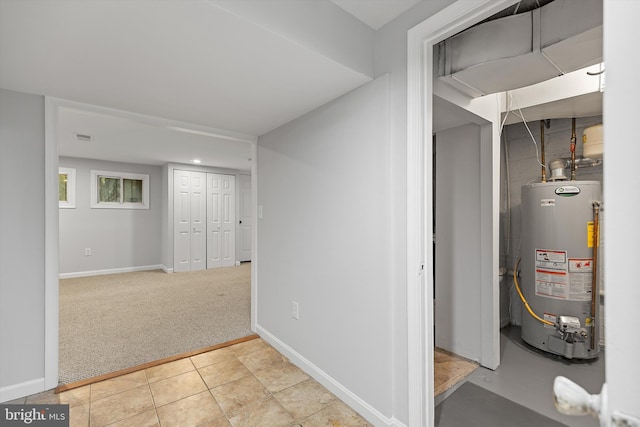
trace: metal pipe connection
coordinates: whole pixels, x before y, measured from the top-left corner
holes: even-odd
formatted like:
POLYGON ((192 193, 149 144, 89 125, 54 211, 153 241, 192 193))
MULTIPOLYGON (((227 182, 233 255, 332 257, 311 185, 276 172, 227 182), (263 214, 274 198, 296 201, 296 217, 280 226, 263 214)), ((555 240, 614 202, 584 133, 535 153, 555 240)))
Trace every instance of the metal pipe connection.
POLYGON ((572 134, 570 142, 571 160, 571 176, 570 180, 575 182, 576 178, 576 157, 575 153, 576 147, 576 118, 572 118, 572 134))
POLYGON ((545 149, 545 139, 544 134, 545 122, 544 120, 540 120, 540 127, 541 149, 541 173, 542 181, 540 182, 546 182, 545 149))
POLYGON ((597 201, 592 202, 593 208, 593 220, 594 218, 593 231, 592 262, 593 263, 592 272, 591 297, 591 349, 595 351, 596 346, 595 339, 596 324, 597 304, 599 296, 598 287, 598 257, 599 235, 599 214, 601 202, 597 201))

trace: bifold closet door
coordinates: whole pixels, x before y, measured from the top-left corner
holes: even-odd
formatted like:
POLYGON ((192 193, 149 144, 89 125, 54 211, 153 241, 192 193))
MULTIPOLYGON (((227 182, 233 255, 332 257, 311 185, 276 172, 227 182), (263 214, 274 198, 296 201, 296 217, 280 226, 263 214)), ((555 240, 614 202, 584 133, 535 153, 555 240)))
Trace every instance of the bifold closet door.
POLYGON ((174 272, 201 270, 206 268, 206 173, 174 170, 174 272))
POLYGON ((207 173, 207 268, 227 267, 236 265, 236 253, 235 242, 236 238, 235 187, 235 175, 230 175, 207 173))

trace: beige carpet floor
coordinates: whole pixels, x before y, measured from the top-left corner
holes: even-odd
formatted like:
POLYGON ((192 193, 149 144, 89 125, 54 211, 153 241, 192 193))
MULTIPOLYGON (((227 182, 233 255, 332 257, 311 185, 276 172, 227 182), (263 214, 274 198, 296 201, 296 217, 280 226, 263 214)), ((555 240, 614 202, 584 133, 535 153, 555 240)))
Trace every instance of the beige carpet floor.
POLYGON ((61 384, 67 384, 218 344, 251 335, 250 324, 250 263, 244 263, 239 266, 184 273, 167 274, 161 271, 138 272, 60 280, 60 314, 59 375, 61 384))

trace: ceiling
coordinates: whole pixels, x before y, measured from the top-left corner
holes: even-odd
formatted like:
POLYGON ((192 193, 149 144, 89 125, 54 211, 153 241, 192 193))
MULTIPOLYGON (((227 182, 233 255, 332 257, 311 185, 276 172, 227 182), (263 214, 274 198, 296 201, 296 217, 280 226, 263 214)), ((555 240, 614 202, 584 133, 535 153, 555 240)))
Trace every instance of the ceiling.
POLYGON ((369 0, 365 1, 361 0, 331 0, 331 1, 374 29, 378 29, 404 12, 422 1, 420 0, 369 0))
POLYGON ((63 105, 58 108, 57 139, 61 156, 97 159, 118 162, 157 165, 172 163, 188 164, 197 159, 203 165, 246 171, 251 170, 251 140, 210 133, 206 128, 191 126, 185 127, 181 124, 163 120, 156 120, 143 116, 102 110, 98 108, 76 108, 72 103, 70 107, 63 105), (78 134, 91 137, 91 142, 77 137, 78 134))
POLYGON ((373 79, 374 30, 416 4, 417 0, 319 0, 304 3, 270 2, 268 9, 259 1, 200 0, 180 1, 52 0, 44 1, 0 0, 0 87, 21 92, 41 94, 72 102, 60 110, 58 127, 59 155, 163 165, 166 161, 186 162, 198 156, 204 165, 249 169, 250 141, 373 79), (300 26, 305 13, 317 16, 317 29, 312 25, 300 26), (341 45, 330 50, 325 47, 336 34, 346 39, 341 45), (94 141, 81 143, 75 138, 75 133, 90 134, 94 141), (275 16, 276 6, 291 9, 275 16), (171 121, 173 130, 156 118, 171 121), (335 24, 333 28, 321 20, 330 18, 335 24), (176 131, 175 128, 197 130, 193 132, 176 131))
MULTIPOLYGON (((58 111, 57 135, 60 155, 147 164, 186 163, 197 158, 205 165, 250 171, 251 143, 258 137, 373 79, 374 31, 424 0, 316 0, 309 2, 246 0, 182 0, 121 2, 116 0, 54 0, 42 1, 0 0, 0 87, 21 92, 47 95, 64 101, 58 111), (82 142, 75 137, 79 133, 93 136, 92 142, 82 142)), ((456 117, 444 107, 436 109, 434 121, 451 121, 456 117)), ((570 100, 573 109, 586 105, 580 100, 570 100)), ((557 104, 555 108, 566 111, 566 104, 557 104)), ((590 99, 589 105, 598 105, 598 100, 590 99)))

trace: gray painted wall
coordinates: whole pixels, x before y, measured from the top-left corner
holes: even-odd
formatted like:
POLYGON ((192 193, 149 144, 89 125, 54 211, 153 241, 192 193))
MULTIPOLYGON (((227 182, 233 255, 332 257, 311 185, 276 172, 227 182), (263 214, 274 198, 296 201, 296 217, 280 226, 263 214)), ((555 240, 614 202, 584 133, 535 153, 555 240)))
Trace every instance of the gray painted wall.
POLYGON ((382 77, 260 138, 258 144, 258 205, 263 207, 263 218, 258 220, 258 302, 257 317, 258 333, 267 333, 307 360, 327 377, 331 378, 356 396, 360 404, 365 403, 389 417, 392 413, 392 364, 393 284, 390 280, 389 260, 392 256, 389 221, 391 208, 389 117, 388 78, 382 77), (292 300, 299 303, 299 321, 291 317, 292 300))
POLYGON ((0 393, 5 388, 24 383, 41 380, 44 376, 44 326, 45 225, 44 122, 44 98, 0 89, 0 393))
POLYGON ((479 302, 481 298, 480 280, 481 262, 481 227, 480 202, 481 194, 480 127, 474 123, 439 132, 436 137, 436 194, 435 305, 435 342, 437 346, 476 361, 480 361, 482 348, 480 323, 475 320, 482 318, 479 302))
MULTIPOLYGON (((512 271, 520 254, 521 232, 521 187, 531 182, 541 182, 541 168, 536 158, 536 149, 524 124, 518 123, 503 127, 503 139, 508 145, 509 183, 507 187, 507 177, 505 165, 505 149, 502 153, 501 190, 502 197, 501 216, 501 251, 502 257, 501 266, 510 271, 501 282, 501 322, 503 326, 509 323, 520 325, 521 321, 522 304, 513 285, 512 271), (507 190, 510 196, 510 214, 507 208, 507 190), (510 215, 510 234, 507 230, 508 226, 507 215, 510 215)), ((569 143, 571 136, 571 119, 551 119, 549 129, 545 129, 545 154, 547 166, 552 159, 570 157, 569 143)), ((585 128, 602 123, 602 116, 576 118, 576 158, 582 157, 583 148, 582 135, 585 128)), ((578 168, 576 174, 577 180, 593 180, 602 182, 603 172, 603 165, 589 168, 578 168)), ((540 126, 539 121, 527 122, 530 129, 538 144, 540 144, 540 126)), ((601 224, 601 241, 604 248, 605 230, 601 224)), ((570 170, 564 171, 568 177, 570 170)), ((606 214, 603 210, 602 215, 603 219, 606 214)), ((600 282, 604 290, 604 281, 600 282)), ((603 331, 600 337, 604 337, 603 331)))
POLYGON ((161 241, 162 195, 161 166, 155 166, 112 162, 87 159, 60 157, 59 162, 60 167, 76 168, 76 209, 59 209, 60 235, 60 273, 65 274, 161 265, 161 241), (99 170, 121 172, 140 173, 149 174, 149 209, 90 209, 90 170, 99 170), (84 256, 85 248, 91 248, 92 256, 84 256))

